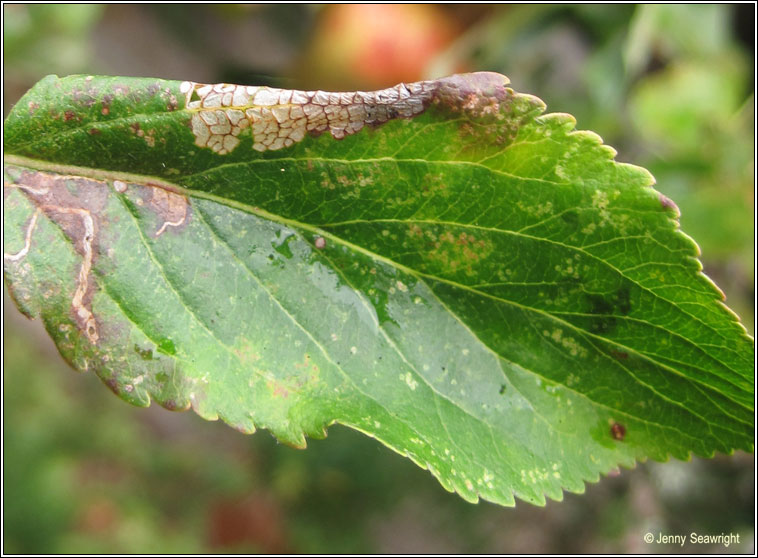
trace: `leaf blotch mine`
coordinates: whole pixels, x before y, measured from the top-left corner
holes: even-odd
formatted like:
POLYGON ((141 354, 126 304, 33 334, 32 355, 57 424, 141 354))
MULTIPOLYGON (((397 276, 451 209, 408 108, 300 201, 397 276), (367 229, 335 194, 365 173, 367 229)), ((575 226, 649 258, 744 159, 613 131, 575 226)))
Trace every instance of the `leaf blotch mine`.
MULTIPOLYGON (((90 343, 96 344, 100 338, 98 322, 92 307, 92 300, 97 288, 92 276, 92 270, 97 261, 99 253, 99 217, 106 203, 107 191, 101 182, 81 177, 69 177, 37 171, 22 171, 13 182, 9 181, 5 182, 5 190, 15 188, 21 191, 46 217, 60 228, 72 243, 74 249, 82 259, 73 282, 75 286, 70 305, 70 313, 79 330, 86 336, 90 343)), ((27 243, 34 231, 36 219, 27 228, 27 243)), ((16 255, 14 259, 22 259, 16 255)))

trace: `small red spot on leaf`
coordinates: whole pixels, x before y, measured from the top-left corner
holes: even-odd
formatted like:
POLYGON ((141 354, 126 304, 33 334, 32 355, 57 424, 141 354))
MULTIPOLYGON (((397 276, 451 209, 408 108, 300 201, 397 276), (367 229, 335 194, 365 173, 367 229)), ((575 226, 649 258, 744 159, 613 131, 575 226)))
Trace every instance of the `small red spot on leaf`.
POLYGON ((168 410, 173 411, 177 410, 179 408, 176 401, 172 399, 168 399, 159 403, 162 407, 168 410))
POLYGON ((625 437, 626 432, 626 428, 622 424, 618 423, 614 423, 611 427, 610 432, 613 439, 619 441, 623 441, 625 437))
POLYGON ((610 352, 611 356, 612 356, 618 360, 626 360, 629 356, 627 352, 615 350, 611 350, 610 352))
POLYGON ((666 210, 672 210, 676 213, 677 217, 681 214, 680 213, 678 206, 669 198, 663 194, 659 194, 659 200, 663 209, 666 210))
POLYGON ((115 378, 111 378, 104 381, 104 382, 111 390, 114 394, 119 395, 121 390, 120 391, 119 385, 116 379, 115 378))
POLYGON ((326 241, 322 236, 321 238, 320 236, 315 238, 314 244, 317 249, 324 249, 326 245, 326 241))

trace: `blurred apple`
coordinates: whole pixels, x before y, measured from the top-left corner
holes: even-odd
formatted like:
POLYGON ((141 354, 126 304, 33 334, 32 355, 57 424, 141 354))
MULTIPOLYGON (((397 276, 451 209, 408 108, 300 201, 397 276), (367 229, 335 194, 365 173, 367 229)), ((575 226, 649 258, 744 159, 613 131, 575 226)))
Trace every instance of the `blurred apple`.
POLYGON ((459 30, 451 12, 435 5, 424 4, 418 5, 392 4, 373 5, 365 4, 341 4, 327 6, 321 13, 309 46, 306 51, 301 74, 306 86, 324 89, 375 89, 426 78, 425 70, 434 57, 447 47, 456 36, 459 30))

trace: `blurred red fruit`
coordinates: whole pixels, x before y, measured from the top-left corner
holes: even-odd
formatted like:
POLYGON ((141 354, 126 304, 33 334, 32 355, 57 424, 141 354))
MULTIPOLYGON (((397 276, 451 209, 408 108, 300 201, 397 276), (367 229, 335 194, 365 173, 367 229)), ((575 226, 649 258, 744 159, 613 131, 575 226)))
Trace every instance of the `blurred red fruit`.
POLYGON ((324 9, 307 52, 303 73, 309 86, 336 89, 374 89, 426 78, 425 70, 434 57, 447 47, 457 34, 457 26, 449 13, 438 6, 426 4, 420 5, 390 4, 375 5, 361 4, 330 5, 324 9))

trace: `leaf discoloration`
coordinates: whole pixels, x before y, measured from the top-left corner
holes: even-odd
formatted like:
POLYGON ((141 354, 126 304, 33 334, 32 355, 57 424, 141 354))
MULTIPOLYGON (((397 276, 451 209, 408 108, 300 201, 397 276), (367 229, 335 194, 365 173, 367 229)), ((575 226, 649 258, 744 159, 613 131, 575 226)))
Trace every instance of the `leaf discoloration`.
POLYGON ((183 82, 180 89, 185 95, 185 109, 192 111, 191 126, 198 147, 207 147, 220 154, 227 154, 237 147, 240 133, 249 127, 253 135, 253 149, 258 151, 279 150, 302 140, 307 134, 318 135, 328 131, 336 140, 357 133, 365 126, 377 126, 397 118, 411 118, 423 112, 430 104, 466 114, 475 119, 487 118, 494 119, 499 114, 501 102, 508 98, 507 78, 498 74, 482 72, 422 82, 404 83, 379 91, 335 92, 290 90, 228 84, 206 84, 183 82))
POLYGON ((146 207, 156 213, 161 221, 159 228, 155 231, 155 237, 161 236, 169 227, 180 230, 187 224, 190 210, 190 206, 186 197, 182 195, 161 188, 153 187, 148 190, 149 198, 146 207))
MULTIPOLYGON (((91 278, 92 268, 97 257, 98 247, 98 217, 105 205, 106 195, 101 182, 81 177, 54 175, 48 173, 23 171, 12 183, 6 183, 4 187, 15 187, 22 191, 37 207, 36 216, 41 212, 52 221, 56 223, 73 243, 82 260, 76 281, 76 287, 71 300, 71 312, 76 323, 80 330, 92 344, 96 344, 100 338, 99 327, 91 306, 92 298, 96 288, 91 278)), ((22 251, 5 259, 12 261, 19 260, 28 253, 31 239, 37 219, 33 217, 26 233, 27 243, 22 251)))

